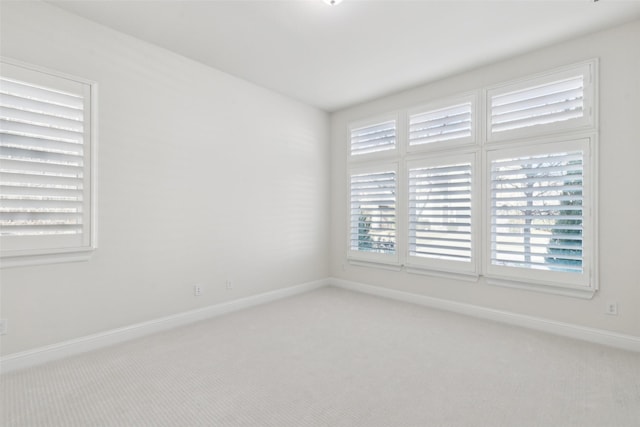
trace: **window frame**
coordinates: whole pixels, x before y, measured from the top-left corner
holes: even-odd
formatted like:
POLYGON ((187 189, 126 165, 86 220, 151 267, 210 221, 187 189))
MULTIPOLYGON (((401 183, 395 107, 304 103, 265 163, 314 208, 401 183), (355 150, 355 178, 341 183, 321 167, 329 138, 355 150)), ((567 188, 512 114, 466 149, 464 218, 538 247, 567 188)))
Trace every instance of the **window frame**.
POLYGON ((82 86, 85 93, 85 108, 90 109, 85 115, 85 140, 82 145, 85 152, 85 172, 88 176, 83 187, 83 209, 90 211, 84 215, 83 225, 82 244, 64 245, 64 239, 54 239, 62 236, 24 236, 39 242, 52 241, 59 247, 42 247, 42 243, 30 246, 24 242, 24 248, 5 250, 0 251, 0 268, 8 268, 33 265, 83 261, 88 260, 97 246, 97 161, 98 137, 97 126, 98 86, 96 82, 83 78, 5 57, 0 56, 0 65, 3 69, 2 75, 31 84, 43 86, 53 89, 64 90, 59 87, 43 84, 43 80, 69 81, 82 86), (16 77, 16 73, 35 76, 36 81, 30 81, 24 78, 16 77), (8 68, 14 70, 7 73, 8 68))

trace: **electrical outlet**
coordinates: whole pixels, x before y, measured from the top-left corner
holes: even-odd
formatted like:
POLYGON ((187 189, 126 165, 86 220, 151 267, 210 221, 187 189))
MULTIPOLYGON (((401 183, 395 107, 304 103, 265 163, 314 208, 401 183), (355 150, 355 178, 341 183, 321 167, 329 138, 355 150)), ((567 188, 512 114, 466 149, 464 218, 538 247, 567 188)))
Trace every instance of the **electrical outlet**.
POLYGON ((225 283, 226 289, 229 290, 233 289, 233 284, 231 280, 229 279, 227 279, 225 283))
POLYGON ((7 319, 0 319, 0 335, 5 335, 7 332, 7 327, 8 329, 7 323, 7 319))
POLYGON ((202 285, 198 284, 195 284, 193 290, 194 288, 194 296, 201 296, 202 294, 202 285))
POLYGON ((617 315, 618 313, 618 304, 615 302, 611 302, 607 304, 606 313, 606 314, 613 315, 617 315))

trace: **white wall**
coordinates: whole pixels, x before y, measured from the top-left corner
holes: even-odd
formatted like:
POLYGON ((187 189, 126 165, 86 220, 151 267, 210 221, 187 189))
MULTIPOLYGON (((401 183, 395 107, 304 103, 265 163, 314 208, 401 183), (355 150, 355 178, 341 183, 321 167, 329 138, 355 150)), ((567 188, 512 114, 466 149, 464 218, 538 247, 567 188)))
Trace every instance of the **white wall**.
POLYGON ((2 2, 1 54, 8 57, 97 81, 99 85, 98 249, 89 262, 6 269, 1 272, 1 317, 8 319, 9 333, 2 337, 2 354, 9 354, 220 302, 328 277, 329 193, 329 119, 326 113, 47 5, 36 2, 2 2), (194 298, 191 285, 204 283, 204 296, 194 298), (224 290, 225 279, 233 279, 234 290, 224 290))
POLYGON ((640 227, 636 226, 640 213, 640 169, 637 165, 640 154, 639 126, 640 110, 640 20, 630 24, 556 45, 458 75, 430 84, 340 111, 332 115, 332 223, 331 272, 334 277, 450 300, 633 335, 640 336, 640 290, 639 257, 640 227), (487 285, 483 280, 473 283, 349 265, 346 261, 347 241, 347 186, 346 163, 348 143, 347 124, 351 121, 419 104, 580 61, 600 57, 600 221, 599 244, 600 290, 591 301, 487 285), (604 315, 606 303, 619 302, 619 316, 604 315))
POLYGON ((325 113, 156 47, 38 2, 1 2, 1 55, 98 81, 99 85, 99 248, 89 262, 1 270, 0 316, 9 320, 9 333, 1 338, 1 354, 5 355, 245 296, 323 278, 327 275, 436 297, 640 336, 640 277, 637 273, 640 227, 631 227, 640 212, 638 123, 640 87, 640 22, 577 39, 335 113, 330 123, 325 113), (591 301, 473 283, 350 266, 346 261, 346 124, 350 121, 594 57, 600 57, 601 154, 600 159, 600 290, 591 301), (606 302, 619 302, 619 316, 603 315, 606 302), (204 296, 193 298, 191 286, 196 283, 204 283, 204 296), (223 289, 226 278, 232 278, 235 288, 229 292, 223 289), (329 148, 329 128, 333 143, 329 148))

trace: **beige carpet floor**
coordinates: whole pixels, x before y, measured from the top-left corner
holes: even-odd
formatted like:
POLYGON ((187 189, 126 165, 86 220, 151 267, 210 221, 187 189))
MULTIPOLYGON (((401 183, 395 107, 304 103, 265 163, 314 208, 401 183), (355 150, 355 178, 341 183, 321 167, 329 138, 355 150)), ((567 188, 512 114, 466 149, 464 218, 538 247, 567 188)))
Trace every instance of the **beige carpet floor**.
POLYGON ((476 426, 499 427, 553 426, 640 427, 640 354, 633 353, 333 288, 322 289, 34 368, 1 376, 2 426, 275 426, 351 426, 366 427, 389 426, 476 426))

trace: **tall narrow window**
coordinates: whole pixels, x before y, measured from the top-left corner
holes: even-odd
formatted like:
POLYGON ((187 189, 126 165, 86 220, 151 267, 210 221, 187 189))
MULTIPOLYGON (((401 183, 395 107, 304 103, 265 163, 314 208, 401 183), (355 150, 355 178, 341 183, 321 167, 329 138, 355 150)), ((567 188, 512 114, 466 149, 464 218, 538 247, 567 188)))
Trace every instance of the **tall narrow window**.
POLYGON ((569 141, 550 145, 546 151, 541 151, 540 147, 490 153, 490 215, 491 221, 490 244, 490 271, 505 276, 516 276, 542 280, 552 280, 569 285, 588 286, 588 259, 585 255, 585 240, 590 238, 586 232, 589 218, 585 205, 587 194, 586 178, 588 150, 588 141, 569 141))
POLYGON ((410 163, 408 167, 409 191, 408 227, 409 235, 408 248, 409 264, 426 265, 433 269, 457 272, 475 272, 475 256, 473 252, 474 224, 473 187, 474 189, 473 169, 474 159, 473 155, 462 155, 451 158, 422 160, 410 163))
POLYGON ((88 250, 92 248, 91 157, 91 84, 13 64, 2 62, 0 82, 0 234, 3 262, 12 257, 88 250))
POLYGON ((379 257, 379 255, 396 255, 396 170, 381 170, 364 173, 353 173, 350 178, 350 249, 352 253, 359 253, 366 258, 379 257))

